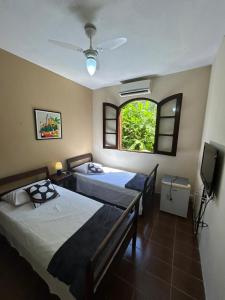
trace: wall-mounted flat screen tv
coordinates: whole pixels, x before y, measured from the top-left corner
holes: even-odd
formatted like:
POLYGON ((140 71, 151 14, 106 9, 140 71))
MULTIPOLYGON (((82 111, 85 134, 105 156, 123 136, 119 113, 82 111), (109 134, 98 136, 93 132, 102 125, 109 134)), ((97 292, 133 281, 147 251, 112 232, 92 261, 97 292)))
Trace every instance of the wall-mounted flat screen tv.
POLYGON ((202 161, 200 174, 206 191, 209 197, 210 196, 212 195, 215 182, 215 174, 216 164, 218 156, 218 151, 213 145, 206 143, 205 142, 204 148, 202 161))

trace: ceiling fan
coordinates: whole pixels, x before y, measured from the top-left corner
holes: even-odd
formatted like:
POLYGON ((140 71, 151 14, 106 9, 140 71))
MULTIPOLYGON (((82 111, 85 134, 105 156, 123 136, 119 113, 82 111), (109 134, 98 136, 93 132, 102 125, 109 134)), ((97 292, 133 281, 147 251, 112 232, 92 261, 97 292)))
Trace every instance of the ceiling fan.
POLYGON ((88 73, 92 76, 94 75, 97 67, 97 56, 102 52, 106 50, 113 50, 118 48, 127 42, 127 38, 123 37, 116 38, 111 40, 100 43, 96 48, 93 48, 92 42, 92 38, 95 34, 96 32, 96 28, 93 24, 89 23, 86 23, 84 27, 85 32, 90 41, 90 45, 89 48, 85 50, 80 47, 73 44, 68 43, 55 40, 49 39, 49 42, 61 47, 76 51, 81 52, 85 55, 86 59, 86 65, 88 73))

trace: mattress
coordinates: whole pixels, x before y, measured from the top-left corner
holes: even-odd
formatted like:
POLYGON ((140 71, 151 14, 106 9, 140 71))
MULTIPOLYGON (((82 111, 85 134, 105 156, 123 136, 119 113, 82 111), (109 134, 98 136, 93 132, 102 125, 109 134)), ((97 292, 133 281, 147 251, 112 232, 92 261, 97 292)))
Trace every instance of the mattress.
POLYGON ((47 282, 52 293, 56 294, 63 300, 75 299, 68 290, 68 286, 51 276, 47 271, 47 267, 54 254, 65 241, 81 227, 90 218, 102 207, 102 204, 91 199, 65 189, 61 187, 54 186, 60 195, 59 197, 46 203, 35 209, 33 207, 32 203, 30 202, 19 207, 15 207, 8 203, 3 201, 0 202, 0 233, 6 237, 13 247, 17 249, 20 255, 24 257, 32 266, 35 271, 47 282))
MULTIPOLYGON (((126 171, 107 167, 103 167, 104 173, 98 174, 85 174, 74 172, 74 176, 76 179, 76 189, 78 193, 81 193, 91 197, 94 197, 109 203, 116 205, 120 207, 127 208, 130 203, 140 192, 133 190, 125 188, 126 183, 132 179, 136 174, 131 172, 126 171)), ((142 213, 142 201, 140 201, 139 215, 142 213)))

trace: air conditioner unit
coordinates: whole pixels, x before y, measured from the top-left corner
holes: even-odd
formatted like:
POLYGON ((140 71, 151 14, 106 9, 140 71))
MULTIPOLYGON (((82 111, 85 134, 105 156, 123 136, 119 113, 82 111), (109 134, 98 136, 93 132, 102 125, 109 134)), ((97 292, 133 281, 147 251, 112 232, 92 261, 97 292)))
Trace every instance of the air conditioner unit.
POLYGON ((151 93, 150 86, 150 80, 144 80, 140 81, 137 81, 121 84, 120 89, 119 95, 122 97, 125 97, 143 95, 149 94, 151 93))

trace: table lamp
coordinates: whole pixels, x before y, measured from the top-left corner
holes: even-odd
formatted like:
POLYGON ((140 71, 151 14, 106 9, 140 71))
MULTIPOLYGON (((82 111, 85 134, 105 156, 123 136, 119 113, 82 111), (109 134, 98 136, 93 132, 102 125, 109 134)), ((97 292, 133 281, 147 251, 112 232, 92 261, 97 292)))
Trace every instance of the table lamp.
POLYGON ((61 162, 56 162, 55 167, 55 168, 57 171, 57 176, 60 176, 62 173, 62 169, 63 167, 61 162))

